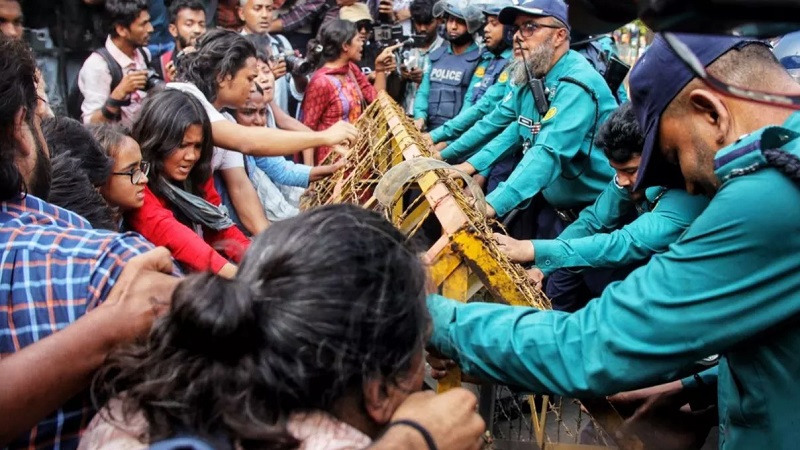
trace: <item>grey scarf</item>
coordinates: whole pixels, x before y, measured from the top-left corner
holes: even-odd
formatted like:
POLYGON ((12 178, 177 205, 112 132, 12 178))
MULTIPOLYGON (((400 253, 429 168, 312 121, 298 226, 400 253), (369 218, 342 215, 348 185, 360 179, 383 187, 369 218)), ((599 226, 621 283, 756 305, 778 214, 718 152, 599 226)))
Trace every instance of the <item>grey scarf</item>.
POLYGON ((234 225, 227 212, 227 208, 224 205, 216 206, 201 198, 175 186, 162 178, 159 184, 164 196, 183 214, 194 223, 199 224, 214 230, 220 231, 228 228, 234 225))

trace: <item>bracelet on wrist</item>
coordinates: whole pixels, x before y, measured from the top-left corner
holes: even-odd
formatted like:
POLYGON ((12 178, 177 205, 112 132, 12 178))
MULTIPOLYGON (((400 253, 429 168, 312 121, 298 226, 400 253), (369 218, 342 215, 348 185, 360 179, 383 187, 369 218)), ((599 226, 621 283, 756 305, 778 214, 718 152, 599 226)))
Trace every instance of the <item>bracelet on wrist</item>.
POLYGON ((114 97, 109 96, 106 100, 105 102, 108 106, 116 108, 121 108, 121 107, 130 105, 131 101, 129 96, 126 100, 119 100, 112 98, 114 97))
POLYGON ((387 427, 387 430, 393 426, 404 425, 412 428, 419 432, 425 441, 429 450, 438 450, 434 440, 429 431, 417 422, 410 420, 404 419, 390 422, 387 427))
POLYGON ((101 113, 103 117, 110 121, 117 121, 121 117, 121 113, 119 112, 116 113, 112 111, 108 108, 108 105, 104 105, 101 109, 101 113))

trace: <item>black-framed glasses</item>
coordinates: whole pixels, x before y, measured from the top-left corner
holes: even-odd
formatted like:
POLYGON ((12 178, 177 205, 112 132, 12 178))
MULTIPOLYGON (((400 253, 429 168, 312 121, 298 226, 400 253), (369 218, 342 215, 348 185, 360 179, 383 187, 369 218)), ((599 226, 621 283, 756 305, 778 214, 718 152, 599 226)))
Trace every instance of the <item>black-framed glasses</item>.
MULTIPOLYGON (((773 93, 735 86, 731 85, 708 73, 702 63, 685 43, 680 41, 678 37, 672 33, 663 33, 664 39, 671 49, 692 72, 698 78, 715 91, 725 95, 768 105, 800 110, 800 95, 788 95, 780 93, 773 93)), ((753 41, 753 45, 760 45, 753 41)))
POLYGON ((146 161, 142 161, 139 167, 135 167, 130 170, 126 172, 112 172, 112 175, 129 176, 133 185, 135 185, 140 183, 144 177, 146 177, 149 173, 150 167, 150 163, 146 161))
POLYGON ((527 38, 532 36, 536 31, 537 29, 542 28, 558 29, 565 28, 561 26, 545 24, 530 21, 524 23, 520 26, 514 25, 511 26, 512 36, 518 32, 519 32, 523 38, 527 38))

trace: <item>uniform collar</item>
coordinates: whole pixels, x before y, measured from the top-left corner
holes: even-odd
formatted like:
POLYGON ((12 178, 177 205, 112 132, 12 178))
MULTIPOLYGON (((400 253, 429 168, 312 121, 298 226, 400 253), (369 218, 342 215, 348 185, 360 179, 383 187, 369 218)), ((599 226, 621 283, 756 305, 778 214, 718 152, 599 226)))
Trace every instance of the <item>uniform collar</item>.
POLYGON ((576 56, 579 58, 583 58, 580 54, 572 50, 568 50, 556 63, 545 76, 545 80, 546 84, 552 84, 555 82, 565 74, 567 70, 573 66, 576 56))
POLYGON ((481 58, 485 60, 503 59, 510 60, 513 56, 513 49, 509 48, 505 49, 500 55, 496 55, 487 48, 482 51, 481 58))
POLYGON ((714 162, 715 173, 719 180, 723 183, 734 177, 755 171, 768 165, 762 153, 762 149, 782 149, 800 156, 800 147, 796 144, 800 133, 793 130, 800 129, 800 112, 794 112, 782 126, 770 126, 741 137, 733 144, 717 152, 714 162))
MULTIPOLYGON (((473 40, 473 42, 468 48, 462 55, 478 49, 479 49, 479 46, 473 40)), ((448 41, 448 44, 446 50, 449 54, 454 54, 452 50, 452 46, 448 41)))

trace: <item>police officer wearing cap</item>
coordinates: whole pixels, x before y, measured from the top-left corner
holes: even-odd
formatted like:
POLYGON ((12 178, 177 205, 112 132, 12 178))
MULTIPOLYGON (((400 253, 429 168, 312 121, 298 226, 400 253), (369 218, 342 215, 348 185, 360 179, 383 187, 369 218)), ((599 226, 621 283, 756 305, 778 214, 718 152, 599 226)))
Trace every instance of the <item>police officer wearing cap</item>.
MULTIPOLYGON (((736 95, 744 89, 800 95, 800 88, 763 43, 735 38, 674 34, 679 43, 670 43, 659 34, 632 70, 629 83, 632 102, 645 139, 637 188, 683 182, 688 192, 713 197, 705 210, 674 244, 625 279, 608 287, 601 296, 573 314, 481 303, 462 304, 436 296, 427 299, 433 325, 432 346, 455 361, 469 374, 528 389, 580 398, 602 396, 677 379, 695 361, 709 354, 720 354, 717 382, 721 449, 794 449, 800 440, 800 383, 796 383, 800 366, 800 218, 800 113, 775 104, 764 105, 736 95), (698 64, 726 84, 738 87, 721 93, 696 76, 677 54, 694 53, 698 64)), ((440 371, 441 360, 430 361, 440 371)), ((676 421, 682 415, 673 410, 676 421)))
POLYGON ((471 84, 472 77, 480 61, 481 50, 474 40, 473 34, 477 32, 483 23, 482 13, 478 8, 468 5, 465 1, 443 0, 434 6, 434 16, 444 16, 445 38, 449 42, 436 50, 429 55, 430 62, 417 91, 414 104, 414 119, 419 128, 435 129, 454 117, 465 107, 471 106, 473 86, 471 84))
MULTIPOLYGON (((502 133, 483 149, 456 167, 470 174, 485 171, 502 158, 515 152, 521 153, 521 160, 507 180, 486 196, 489 215, 504 216, 517 207, 522 207, 540 191, 547 203, 559 212, 560 220, 553 220, 549 226, 540 225, 540 232, 547 232, 552 238, 564 229, 565 224, 576 219, 580 211, 596 199, 614 175, 602 151, 595 148, 593 142, 598 129, 617 104, 603 77, 579 54, 569 49, 569 28, 567 24, 567 6, 562 0, 534 0, 519 6, 505 7, 498 18, 505 24, 513 25, 516 31, 514 49, 517 63, 513 72, 515 87, 486 120, 503 127, 512 122, 502 133), (536 81, 542 81, 537 90, 536 81)), ((449 159, 448 147, 441 155, 449 159)))
POLYGON ((546 293, 554 309, 573 312, 583 307, 590 300, 601 293, 609 283, 623 279, 634 269, 646 263, 652 255, 665 252, 694 221, 710 202, 705 196, 691 196, 684 189, 655 186, 639 191, 634 191, 643 145, 643 136, 639 129, 631 104, 627 102, 613 112, 600 129, 595 144, 604 152, 616 174, 614 178, 593 204, 582 211, 577 220, 569 225, 556 239, 519 240, 500 234, 494 234, 501 250, 514 261, 522 263, 533 262, 547 276, 546 293))
POLYGON ((510 2, 501 0, 491 4, 484 4, 482 10, 486 18, 486 24, 484 28, 484 38, 485 48, 481 56, 481 60, 472 78, 472 106, 464 109, 458 115, 441 126, 430 132, 430 139, 435 144, 454 139, 464 132, 486 115, 492 111, 505 95, 510 78, 506 68, 507 64, 512 58, 512 33, 510 27, 499 22, 498 15, 501 9, 510 2))

